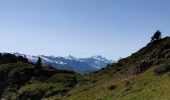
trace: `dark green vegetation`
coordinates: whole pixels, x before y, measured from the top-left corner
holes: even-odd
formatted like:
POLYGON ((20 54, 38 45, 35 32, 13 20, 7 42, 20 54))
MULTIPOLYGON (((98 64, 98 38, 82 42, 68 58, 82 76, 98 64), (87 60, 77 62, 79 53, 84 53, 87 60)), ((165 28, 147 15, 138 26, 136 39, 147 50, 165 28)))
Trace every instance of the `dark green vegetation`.
POLYGON ((170 80, 170 37, 162 38, 164 39, 154 37, 154 41, 151 42, 137 52, 126 58, 121 59, 116 63, 108 65, 107 67, 97 72, 96 72, 81 76, 73 72, 65 71, 54 70, 54 69, 50 67, 46 67, 46 69, 38 68, 37 69, 36 65, 31 64, 25 60, 19 60, 17 57, 12 58, 12 60, 2 60, 2 54, 0 57, 1 61, 0 70, 0 87, 1 97, 5 98, 22 100, 41 100, 39 99, 46 100, 170 100, 170 84, 169 86, 170 80), (14 58, 15 58, 15 62, 13 62, 14 58))
POLYGON ((17 100, 15 99, 22 100, 41 100, 41 98, 46 98, 46 99, 54 96, 56 100, 57 99, 61 98, 63 96, 68 96, 67 92, 75 86, 81 79, 80 75, 77 74, 73 72, 69 71, 56 70, 50 67, 43 69, 42 68, 40 62, 41 64, 40 58, 38 61, 36 65, 29 63, 27 59, 23 57, 16 57, 15 55, 9 54, 0 54, 0 94, 1 98, 5 99, 6 100, 17 100))
POLYGON ((153 37, 151 37, 151 41, 156 41, 161 39, 161 33, 158 29, 158 31, 154 33, 153 37))

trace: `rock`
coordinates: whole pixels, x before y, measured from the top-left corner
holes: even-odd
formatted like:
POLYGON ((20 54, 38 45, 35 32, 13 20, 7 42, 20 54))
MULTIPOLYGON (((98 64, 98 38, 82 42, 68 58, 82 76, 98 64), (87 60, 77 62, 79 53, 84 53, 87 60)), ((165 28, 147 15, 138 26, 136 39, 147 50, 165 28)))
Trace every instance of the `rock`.
POLYGON ((165 57, 166 58, 170 58, 170 52, 166 54, 165 57))
POLYGON ((38 91, 34 91, 26 93, 20 94, 18 97, 19 100, 41 100, 41 99, 44 94, 44 92, 42 91, 36 90, 38 91))
POLYGON ((153 60, 149 60, 145 59, 146 60, 143 60, 139 63, 137 65, 134 70, 134 73, 135 75, 143 72, 150 68, 153 64, 153 60))

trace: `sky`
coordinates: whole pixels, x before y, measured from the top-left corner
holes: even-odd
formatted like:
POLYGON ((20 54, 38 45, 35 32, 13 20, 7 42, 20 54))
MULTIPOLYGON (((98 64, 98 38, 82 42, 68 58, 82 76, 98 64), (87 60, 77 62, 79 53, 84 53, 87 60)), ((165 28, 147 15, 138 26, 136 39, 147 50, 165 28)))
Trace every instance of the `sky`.
POLYGON ((26 54, 37 55, 46 55, 63 56, 72 55, 76 57, 85 57, 92 56, 98 54, 110 59, 116 60, 120 58, 126 57, 137 51, 142 47, 146 45, 150 41, 150 37, 159 29, 162 33, 163 37, 170 35, 170 0, 0 0, 0 52, 18 52, 26 54))

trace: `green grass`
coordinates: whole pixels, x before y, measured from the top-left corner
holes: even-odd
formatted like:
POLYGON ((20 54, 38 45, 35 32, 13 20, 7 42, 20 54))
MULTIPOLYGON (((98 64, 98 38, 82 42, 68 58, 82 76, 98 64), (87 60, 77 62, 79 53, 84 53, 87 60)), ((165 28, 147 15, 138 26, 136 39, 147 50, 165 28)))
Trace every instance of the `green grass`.
POLYGON ((32 93, 36 91, 39 91, 44 92, 43 99, 44 100, 54 100, 58 98, 58 99, 61 98, 61 95, 67 95, 67 93, 65 93, 74 87, 68 87, 73 84, 74 79, 78 77, 76 74, 66 73, 59 73, 50 78, 45 81, 41 82, 37 80, 34 77, 28 82, 29 83, 21 87, 18 91, 18 95, 24 94, 27 93, 32 93))
POLYGON ((131 88, 127 91, 122 92, 123 96, 117 97, 121 100, 137 100, 135 99, 140 100, 169 100, 170 98, 169 94, 170 92, 170 88, 169 84, 170 80, 169 81, 170 77, 169 74, 162 75, 161 77, 159 76, 155 76, 154 72, 153 74, 153 68, 152 70, 148 70, 148 71, 142 74, 137 77, 131 82, 129 86, 123 88, 125 88, 129 87, 131 88))
POLYGON ((153 71, 153 68, 137 76, 132 79, 128 80, 129 83, 127 84, 128 83, 124 81, 122 82, 118 85, 117 86, 115 90, 110 90, 106 88, 110 85, 106 83, 108 82, 100 82, 95 85, 94 86, 89 84, 83 87, 76 88, 71 91, 71 96, 66 99, 65 98, 62 100, 170 100, 170 86, 169 84, 170 80, 170 76, 169 74, 165 74, 161 76, 156 76, 153 71), (88 87, 89 87, 88 89, 84 90, 84 89, 88 87))

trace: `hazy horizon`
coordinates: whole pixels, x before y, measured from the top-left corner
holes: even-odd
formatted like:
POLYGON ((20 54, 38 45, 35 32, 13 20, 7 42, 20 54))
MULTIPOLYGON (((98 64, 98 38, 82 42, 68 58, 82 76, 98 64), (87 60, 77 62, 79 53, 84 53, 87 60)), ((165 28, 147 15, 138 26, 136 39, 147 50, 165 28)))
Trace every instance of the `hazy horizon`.
POLYGON ((0 52, 17 52, 25 54, 38 55, 44 55, 65 56, 72 55, 76 57, 87 57, 99 54, 109 59, 116 60, 122 57, 126 57, 130 55, 146 45, 150 41, 150 37, 154 34, 155 31, 160 30, 162 33, 163 37, 170 35, 170 23, 170 5, 169 7, 170 1, 166 0, 130 0, 126 1, 122 0, 47 0, 30 0, 26 1, 20 0, 5 0, 0 2, 0 11, 1 15, 0 20, 0 46, 1 44, 0 52))

